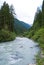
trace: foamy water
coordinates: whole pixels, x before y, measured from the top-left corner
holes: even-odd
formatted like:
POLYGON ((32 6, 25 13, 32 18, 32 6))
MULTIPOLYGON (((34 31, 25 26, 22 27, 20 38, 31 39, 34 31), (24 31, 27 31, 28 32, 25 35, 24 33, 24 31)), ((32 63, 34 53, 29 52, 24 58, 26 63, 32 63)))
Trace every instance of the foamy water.
POLYGON ((26 65, 36 63, 35 59, 35 55, 38 53, 39 49, 36 45, 38 45, 38 44, 31 40, 27 38, 23 37, 24 38, 18 37, 17 36, 15 40, 10 42, 0 43, 0 65, 26 65))

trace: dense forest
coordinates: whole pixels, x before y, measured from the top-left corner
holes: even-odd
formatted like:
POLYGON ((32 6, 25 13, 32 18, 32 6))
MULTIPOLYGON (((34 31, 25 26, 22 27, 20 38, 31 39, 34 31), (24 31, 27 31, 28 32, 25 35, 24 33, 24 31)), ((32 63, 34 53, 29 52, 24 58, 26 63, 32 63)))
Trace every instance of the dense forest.
POLYGON ((42 51, 41 53, 42 55, 40 56, 40 53, 37 59, 37 61, 38 62, 37 65, 44 65, 44 57, 43 56, 44 56, 44 0, 43 0, 42 8, 40 9, 40 8, 37 8, 37 11, 35 15, 35 18, 34 18, 34 23, 33 23, 33 26, 29 30, 29 31, 24 33, 24 35, 22 35, 27 37, 33 39, 35 41, 39 42, 39 45, 41 48, 42 51), (43 57, 41 58, 41 56, 43 57), (39 56, 40 56, 40 57, 39 56))
POLYGON ((14 14, 15 16, 14 10, 12 4, 9 8, 9 5, 5 2, 4 2, 0 9, 0 42, 7 41, 9 41, 15 39, 14 24, 14 14))
MULTIPOLYGON (((29 38, 35 39, 34 40, 39 42, 43 44, 44 44, 44 2, 43 0, 42 9, 38 8, 36 14, 35 15, 34 22, 32 26, 28 31, 29 32, 25 32, 24 35, 25 36, 29 38)), ((44 45, 42 45, 42 48, 44 48, 44 45)), ((40 45, 41 45, 42 44, 40 44, 40 45)))
POLYGON ((16 35, 21 36, 22 36, 24 32, 28 31, 28 29, 32 26, 24 22, 19 20, 16 18, 14 22, 14 28, 16 35))
POLYGON ((31 26, 29 24, 25 23, 22 21, 21 21, 16 18, 16 13, 15 13, 13 5, 9 6, 8 3, 4 2, 0 9, 0 42, 10 41, 15 39, 16 35, 18 36, 22 36, 24 32, 28 30, 31 26))

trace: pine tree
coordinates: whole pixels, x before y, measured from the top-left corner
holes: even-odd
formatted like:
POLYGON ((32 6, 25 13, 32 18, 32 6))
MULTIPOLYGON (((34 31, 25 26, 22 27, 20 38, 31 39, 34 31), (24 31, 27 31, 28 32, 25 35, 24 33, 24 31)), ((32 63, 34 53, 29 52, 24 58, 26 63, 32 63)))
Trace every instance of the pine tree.
POLYGON ((2 28, 3 30, 3 28, 10 31, 14 31, 14 14, 13 16, 14 12, 13 6, 9 7, 9 5, 5 2, 4 1, 2 8, 1 6, 0 15, 0 28, 2 28))
POLYGON ((43 0, 42 9, 42 25, 44 28, 44 0, 43 0))

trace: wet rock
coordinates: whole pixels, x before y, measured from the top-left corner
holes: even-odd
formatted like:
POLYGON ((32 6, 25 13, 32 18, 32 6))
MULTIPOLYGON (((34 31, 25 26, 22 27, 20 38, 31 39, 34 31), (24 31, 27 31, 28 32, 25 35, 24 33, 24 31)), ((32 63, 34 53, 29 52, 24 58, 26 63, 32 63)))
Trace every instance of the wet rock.
POLYGON ((18 60, 20 58, 16 57, 10 57, 16 60, 18 60))
POLYGON ((20 48, 23 48, 23 46, 20 46, 20 48))
POLYGON ((29 47, 32 48, 34 47, 29 47))
POLYGON ((39 45, 35 45, 35 47, 39 47, 39 45))

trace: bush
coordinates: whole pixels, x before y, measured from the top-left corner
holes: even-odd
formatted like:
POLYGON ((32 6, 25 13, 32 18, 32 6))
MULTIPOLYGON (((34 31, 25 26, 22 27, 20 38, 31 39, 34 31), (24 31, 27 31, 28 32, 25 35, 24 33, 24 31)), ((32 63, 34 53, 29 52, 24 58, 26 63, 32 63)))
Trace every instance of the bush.
POLYGON ((36 31, 34 36, 31 38, 34 39, 36 41, 38 41, 41 47, 44 48, 44 28, 39 29, 41 30, 36 31))
POLYGON ((4 42, 14 40, 15 38, 15 34, 16 33, 12 32, 2 29, 1 31, 0 29, 0 42, 4 42))
POLYGON ((27 37, 30 38, 34 35, 34 30, 33 30, 26 32, 22 35, 27 37))

